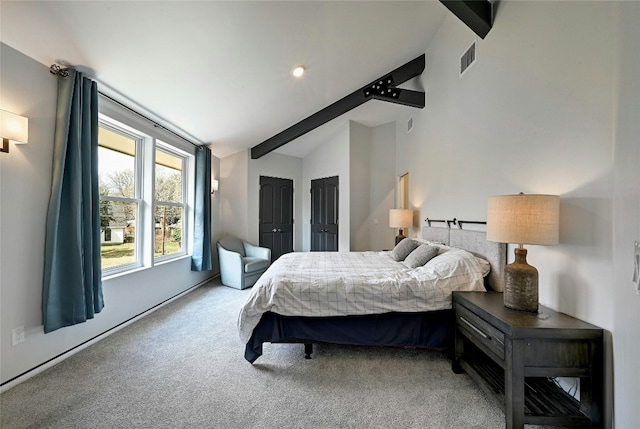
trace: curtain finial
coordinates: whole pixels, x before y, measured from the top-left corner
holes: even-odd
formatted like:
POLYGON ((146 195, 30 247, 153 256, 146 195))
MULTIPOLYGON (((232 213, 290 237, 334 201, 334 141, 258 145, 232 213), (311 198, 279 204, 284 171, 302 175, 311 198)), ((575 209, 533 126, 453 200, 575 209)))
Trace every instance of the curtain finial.
POLYGON ((69 75, 68 69, 64 68, 63 68, 59 65, 55 63, 50 66, 50 72, 55 75, 57 75, 64 78, 68 77, 69 75))

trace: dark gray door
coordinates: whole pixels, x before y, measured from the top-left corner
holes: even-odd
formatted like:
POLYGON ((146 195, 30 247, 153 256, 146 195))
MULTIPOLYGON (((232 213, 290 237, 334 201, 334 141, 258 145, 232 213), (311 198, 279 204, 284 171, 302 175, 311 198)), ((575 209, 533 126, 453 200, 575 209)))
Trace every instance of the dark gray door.
POLYGON ((260 181, 259 204, 259 246, 271 248, 272 261, 276 260, 283 254, 293 252, 293 181, 289 179, 285 179, 261 176, 260 181))
POLYGON ((311 251, 338 251, 338 209, 339 181, 337 176, 326 178, 311 180, 311 251))

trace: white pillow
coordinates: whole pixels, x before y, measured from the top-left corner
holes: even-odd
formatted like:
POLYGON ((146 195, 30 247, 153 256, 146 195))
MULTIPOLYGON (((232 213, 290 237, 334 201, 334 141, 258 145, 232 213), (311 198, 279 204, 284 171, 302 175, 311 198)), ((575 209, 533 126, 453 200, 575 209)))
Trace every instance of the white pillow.
POLYGON ((440 241, 436 241, 426 240, 422 238, 414 238, 414 240, 418 242, 420 244, 426 244, 434 246, 443 246, 446 244, 445 243, 440 241))
POLYGON ((443 290, 478 291, 485 291, 484 282, 482 275, 482 269, 476 257, 469 252, 462 249, 454 248, 449 248, 430 260, 423 267, 418 267, 411 271, 413 277, 420 281, 429 282, 439 289, 443 290))
POLYGON ((478 257, 474 255, 475 258, 479 264, 482 270, 482 274, 485 278, 489 273, 491 269, 490 263, 486 260, 480 257, 478 257))

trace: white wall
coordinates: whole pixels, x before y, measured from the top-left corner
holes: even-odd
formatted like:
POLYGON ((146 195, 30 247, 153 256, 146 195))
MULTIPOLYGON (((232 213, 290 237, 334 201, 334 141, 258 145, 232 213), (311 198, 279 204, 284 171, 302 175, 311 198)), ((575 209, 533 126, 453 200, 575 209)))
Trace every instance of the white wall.
POLYGON ((637 45, 640 38, 640 2, 625 2, 619 4, 614 23, 619 30, 615 62, 617 66, 614 77, 614 122, 613 137, 614 141, 613 218, 613 281, 607 284, 612 301, 613 372, 614 376, 615 424, 617 428, 635 428, 640 420, 640 408, 638 402, 640 395, 640 367, 638 360, 640 353, 640 296, 634 291, 635 287, 631 281, 634 268, 632 253, 634 241, 640 242, 640 164, 640 87, 637 80, 640 75, 640 50, 637 45))
POLYGON ((326 142, 317 148, 303 159, 303 186, 308 188, 303 193, 302 210, 303 226, 302 230, 303 238, 303 251, 310 251, 310 220, 311 216, 310 209, 311 205, 309 188, 311 180, 316 179, 335 176, 339 176, 339 236, 338 251, 350 251, 350 203, 349 154, 349 129, 347 125, 326 142))
POLYGON ((248 197, 248 185, 249 151, 242 151, 226 157, 220 160, 219 194, 216 198, 219 202, 221 230, 226 234, 232 235, 249 241, 248 197))
POLYGON ((420 218, 486 220, 486 200, 491 195, 522 192, 559 194, 562 198, 561 245, 556 247, 531 247, 529 254, 531 263, 540 267, 541 301, 601 325, 611 325, 611 311, 607 285, 611 278, 611 258, 612 96, 611 92, 613 28, 611 24, 612 8, 607 3, 501 2, 494 26, 485 40, 478 40, 477 61, 461 79, 457 70, 459 57, 477 37, 453 16, 447 18, 426 52, 428 66, 422 77, 427 93, 427 107, 414 114, 414 130, 409 134, 397 133, 398 151, 406 154, 396 168, 397 172, 410 171, 410 199, 413 206, 420 209, 420 218))
POLYGON ((302 182, 302 159, 272 152, 258 159, 249 159, 249 169, 247 198, 248 212, 248 240, 257 244, 259 240, 259 182, 260 176, 266 176, 292 180, 294 185, 294 251, 298 251, 302 249, 302 195, 305 187, 302 182))
POLYGON ((0 108, 29 117, 29 144, 18 147, 11 145, 10 152, 0 154, 0 373, 0 381, 4 383, 91 339, 210 277, 213 273, 198 273, 190 271, 190 258, 184 258, 130 274, 103 281, 105 308, 95 318, 81 324, 61 329, 45 335, 42 324, 42 287, 44 256, 45 223, 51 183, 54 124, 57 93, 57 77, 50 74, 47 67, 27 57, 4 44, 0 44, 0 85, 2 89, 0 108), (12 328, 25 326, 25 342, 12 347, 12 328))
MULTIPOLYGON (((217 251, 215 244, 224 234, 222 227, 221 210, 221 205, 220 203, 221 195, 220 190, 214 193, 211 197, 211 222, 213 258, 213 273, 220 273, 217 251)), ((221 173, 220 159, 212 155, 211 164, 211 177, 220 181, 221 173)))
POLYGON ((616 426, 622 428, 636 427, 640 419, 637 403, 640 393, 637 361, 640 326, 638 314, 640 299, 631 286, 633 240, 640 240, 639 227, 638 116, 638 3, 499 1, 494 26, 484 40, 478 39, 477 62, 460 78, 457 69, 461 55, 477 37, 454 16, 448 16, 426 51, 426 69, 421 78, 427 94, 427 107, 414 114, 414 130, 409 134, 397 131, 396 173, 410 171, 410 198, 412 206, 420 210, 420 218, 486 220, 486 199, 492 195, 518 193, 553 193, 561 196, 561 244, 553 247, 529 246, 529 262, 540 270, 540 303, 603 327, 607 331, 606 340, 607 424, 612 425, 612 385, 616 386, 615 404, 616 426), (620 61, 618 55, 623 52, 633 58, 620 61))
POLYGON ((399 179, 395 172, 396 124, 394 122, 371 128, 370 183, 370 206, 368 219, 370 235, 369 249, 378 251, 393 248, 397 229, 389 227, 389 210, 396 207, 396 189, 399 179))
POLYGON ((349 159, 350 195, 354 197, 349 200, 350 216, 348 220, 350 224, 350 251, 363 251, 370 250, 370 183, 371 173, 370 169, 371 161, 371 129, 353 121, 349 122, 349 159))
POLYGON ((382 250, 392 248, 395 242, 394 238, 396 230, 389 227, 388 218, 390 209, 395 207, 395 190, 397 183, 395 171, 395 123, 390 123, 375 127, 369 127, 350 121, 350 187, 351 197, 350 202, 351 251, 382 250))

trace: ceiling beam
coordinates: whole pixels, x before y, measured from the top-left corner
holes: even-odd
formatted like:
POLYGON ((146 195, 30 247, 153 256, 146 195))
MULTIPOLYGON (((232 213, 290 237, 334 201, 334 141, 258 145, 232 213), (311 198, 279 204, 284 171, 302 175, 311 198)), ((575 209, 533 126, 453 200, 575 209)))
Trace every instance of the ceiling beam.
POLYGON ((492 27, 492 4, 486 0, 440 0, 442 4, 452 12, 465 24, 479 36, 483 39, 492 27))
POLYGON ((368 101, 374 99, 420 108, 425 107, 425 96, 423 92, 397 88, 397 86, 421 74, 425 67, 425 54, 418 57, 389 73, 306 118, 285 130, 251 148, 251 159, 257 159, 273 151, 299 137, 351 110, 368 101))

